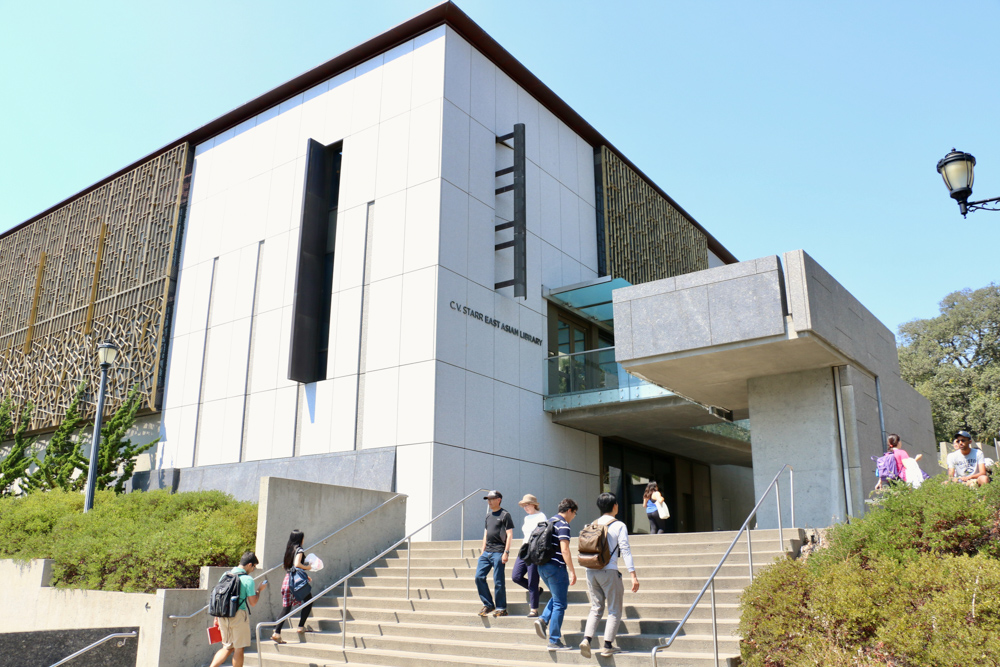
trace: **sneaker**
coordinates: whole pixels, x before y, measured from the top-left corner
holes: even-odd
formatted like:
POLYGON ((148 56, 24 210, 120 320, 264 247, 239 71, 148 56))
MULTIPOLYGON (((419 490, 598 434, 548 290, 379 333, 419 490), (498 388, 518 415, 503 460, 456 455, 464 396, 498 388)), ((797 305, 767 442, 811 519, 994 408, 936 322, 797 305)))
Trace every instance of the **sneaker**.
POLYGON ((536 633, 539 637, 543 639, 547 639, 547 623, 543 619, 539 618, 534 621, 534 626, 536 633))
POLYGON ((553 651, 566 650, 571 648, 565 644, 561 641, 551 642, 548 645, 548 650, 553 651))
POLYGON ((527 618, 538 618, 540 613, 536 610, 532 610, 527 614, 527 618))
POLYGON ((580 652, 583 657, 588 659, 592 657, 592 652, 590 643, 585 638, 579 645, 580 652))
POLYGON ((620 652, 623 650, 615 646, 610 647, 606 647, 601 650, 599 655, 603 657, 608 657, 620 652))
POLYGON ((488 606, 484 606, 478 613, 479 616, 484 617, 488 616, 490 613, 494 612, 495 608, 488 606))
POLYGON ((493 612, 493 616, 496 618, 500 617, 504 617, 508 616, 508 613, 506 609, 498 609, 493 612))

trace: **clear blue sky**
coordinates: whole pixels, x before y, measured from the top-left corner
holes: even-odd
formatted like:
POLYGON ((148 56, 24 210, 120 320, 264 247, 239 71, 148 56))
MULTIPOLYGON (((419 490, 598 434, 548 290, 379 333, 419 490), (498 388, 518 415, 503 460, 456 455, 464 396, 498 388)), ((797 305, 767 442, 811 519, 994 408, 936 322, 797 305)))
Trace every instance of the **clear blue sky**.
MULTIPOLYGON (((996 254, 1000 246, 1000 213, 975 212, 964 222, 934 169, 951 146, 973 153, 979 162, 973 199, 1000 196, 1000 2, 635 2, 459 0, 461 8, 629 157, 741 260, 803 247, 892 329, 911 318, 935 316, 940 299, 952 290, 980 287, 998 279, 996 254)), ((46 3, 0 0, 0 147, 0 231, 17 224, 225 112, 431 6, 423 1, 217 1, 46 3)))

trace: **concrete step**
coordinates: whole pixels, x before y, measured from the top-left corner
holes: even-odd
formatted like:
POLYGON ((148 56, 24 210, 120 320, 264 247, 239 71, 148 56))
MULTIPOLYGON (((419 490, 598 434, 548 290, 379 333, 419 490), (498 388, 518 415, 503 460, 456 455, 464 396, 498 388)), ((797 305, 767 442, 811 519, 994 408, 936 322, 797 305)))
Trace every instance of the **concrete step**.
MULTIPOLYGON (((455 656, 410 654, 402 655, 396 652, 371 649, 348 649, 340 651, 331 651, 322 659, 292 655, 287 652, 279 653, 265 652, 266 660, 260 664, 260 654, 247 652, 245 664, 269 667, 328 667, 345 664, 374 665, 385 667, 495 667, 498 663, 492 660, 455 656)), ((635 653, 619 653, 609 657, 593 656, 589 662, 571 662, 573 654, 580 659, 579 651, 549 653, 540 661, 529 661, 506 659, 502 662, 503 667, 550 667, 554 664, 594 664, 613 667, 647 667, 650 663, 649 652, 635 653)), ((711 653, 691 653, 672 649, 659 653, 660 664, 675 667, 712 667, 716 664, 711 653)), ((720 653, 720 665, 737 664, 738 654, 728 655, 720 653)))
MULTIPOLYGON (((476 614, 459 614, 447 612, 403 612, 386 610, 348 609, 348 631, 354 633, 365 633, 371 624, 384 623, 401 623, 415 625, 427 625, 435 627, 452 626, 481 630, 485 628, 512 628, 532 631, 535 619, 520 615, 505 616, 500 618, 481 617, 476 614)), ((679 620, 646 620, 639 618, 624 618, 618 628, 619 634, 639 634, 669 636, 676 628, 679 620)), ((731 636, 739 625, 738 607, 717 609, 720 636, 731 636), (723 612, 729 612, 724 618, 723 612)), ((326 632, 341 632, 342 627, 340 611, 335 614, 314 614, 309 622, 313 627, 326 632)), ((712 617, 707 609, 705 614, 690 618, 684 628, 686 634, 709 634, 712 630, 712 617)), ((563 622, 563 628, 568 632, 583 632, 587 624, 587 615, 567 616, 563 622)), ((688 608, 677 608, 676 619, 681 619, 688 608)), ((286 640, 296 636, 295 630, 285 629, 286 640)), ((598 623, 598 632, 603 633, 607 618, 598 623)))
MULTIPOLYGON (((730 542, 705 542, 670 545, 650 543, 633 545, 632 540, 634 536, 630 536, 630 550, 634 556, 660 555, 666 553, 689 554, 693 555, 716 554, 721 557, 730 546, 730 542)), ((439 548, 418 548, 420 543, 414 543, 413 548, 409 553, 413 561, 434 558, 478 558, 482 553, 480 546, 471 546, 467 542, 461 550, 457 544, 439 548)), ((800 541, 790 540, 786 534, 784 543, 779 545, 777 538, 753 541, 754 554, 765 551, 788 552, 799 549, 800 541)), ((744 537, 732 549, 733 554, 747 554, 748 548, 744 537)), ((391 558, 399 557, 405 560, 408 552, 404 546, 386 555, 391 558)), ((511 546, 514 555, 524 541, 516 538, 511 546)), ((576 550, 578 546, 575 538, 570 541, 571 549, 576 550)), ((423 543, 435 545, 440 543, 423 543)))
MULTIPOLYGON (((670 549, 652 550, 647 553, 632 554, 636 565, 653 565, 664 558, 684 562, 694 561, 717 564, 725 553, 725 548, 714 550, 706 550, 702 552, 687 552, 680 549, 670 549)), ((445 550, 438 552, 433 551, 411 552, 410 567, 440 567, 475 568, 479 559, 478 553, 459 557, 458 553, 445 550)), ((761 560, 768 562, 779 556, 788 557, 791 553, 789 549, 778 551, 776 545, 755 545, 753 553, 755 562, 761 560)), ((396 553, 390 553, 372 565, 379 566, 385 563, 395 563, 397 567, 407 567, 407 551, 396 553)), ((734 549, 728 559, 737 559, 741 562, 747 562, 747 553, 745 549, 739 552, 734 549)), ((516 551, 513 550, 508 565, 512 566, 516 551)), ((571 552, 575 558, 577 554, 577 548, 571 545, 571 552)))
MULTIPOLYGON (((690 576, 699 577, 704 581, 714 571, 721 558, 712 559, 687 559, 673 564, 668 557, 645 557, 635 559, 634 564, 641 582, 644 573, 648 576, 690 576)), ((455 558, 436 561, 431 565, 424 564, 418 565, 416 560, 411 562, 410 569, 411 575, 437 576, 474 577, 477 560, 455 558)), ((388 574, 405 576, 406 568, 406 559, 392 559, 379 561, 362 572, 361 577, 368 573, 378 576, 377 570, 389 570, 388 574)), ((722 567, 720 574, 730 576, 740 576, 749 572, 749 562, 736 556, 731 556, 722 567)), ((755 572, 769 565, 782 555, 776 552, 769 552, 759 558, 755 556, 754 561, 755 572)), ((579 578, 585 569, 575 566, 579 578)), ((508 561, 506 570, 510 571, 514 565, 508 561)))
MULTIPOLYGON (((437 600, 458 604, 473 599, 477 605, 482 606, 475 598, 473 589, 440 589, 418 588, 411 586, 410 593, 410 602, 417 600, 437 600)), ((680 603, 693 601, 698 591, 693 590, 650 591, 631 594, 635 598, 626 598, 641 604, 668 603, 680 603)), ((354 599, 397 599, 406 600, 406 591, 397 587, 362 586, 351 588, 349 607, 354 605, 354 599)), ((589 598, 585 587, 579 581, 576 586, 570 588, 567 597, 568 604, 589 604, 589 598)), ((742 591, 738 590, 721 591, 716 590, 716 602, 738 602, 742 591)), ((516 599, 509 591, 508 596, 511 602, 516 599)), ((342 595, 338 594, 333 600, 339 599, 342 595)), ((331 601, 331 605, 338 604, 331 601)))
MULTIPOLYGON (((452 615, 459 618, 479 619, 477 613, 483 605, 476 598, 462 601, 406 600, 386 598, 356 598, 349 601, 348 618, 365 618, 361 615, 370 612, 397 614, 402 618, 404 614, 427 615, 435 619, 437 614, 452 615)), ((681 619, 696 597, 697 591, 690 593, 686 599, 676 603, 637 604, 632 602, 626 602, 623 607, 623 618, 635 620, 650 620, 681 619)), ((319 600, 314 606, 313 617, 319 619, 340 620, 342 611, 329 600, 319 600)), ((722 601, 717 593, 717 613, 719 618, 738 618, 739 612, 738 597, 733 601, 722 601)), ((586 619, 590 608, 589 603, 569 604, 566 611, 566 619, 586 619)), ((529 610, 528 603, 508 601, 509 618, 525 618, 529 610)), ((710 619, 710 602, 707 594, 693 612, 692 618, 710 619)))
MULTIPOLYGON (((629 536, 629 541, 638 545, 658 544, 673 547, 681 544, 700 543, 722 543, 728 546, 737 535, 737 531, 714 531, 710 532, 677 533, 656 535, 638 534, 629 536)), ((414 541, 411 546, 415 550, 429 550, 453 548, 458 549, 460 545, 460 540, 444 540, 442 541, 414 541)), ((776 545, 780 534, 777 529, 751 530, 751 543, 756 543, 770 540, 776 545)), ((804 539, 805 531, 799 528, 784 528, 783 535, 785 540, 804 539)), ((465 543, 466 547, 477 547, 481 544, 482 534, 480 533, 475 540, 466 538, 465 543)), ((585 524, 575 520, 573 527, 577 530, 585 524)), ((578 538, 571 538, 571 544, 575 546, 578 538)), ((746 538, 745 532, 740 539, 745 544, 746 538)))
MULTIPOLYGON (((324 639, 337 639, 328 643, 311 642, 308 633, 303 641, 278 645, 269 641, 263 642, 259 651, 269 659, 265 664, 269 664, 271 655, 310 658, 317 664, 350 662, 349 655, 362 650, 364 654, 375 651, 394 656, 398 662, 376 664, 412 665, 411 658, 429 658, 439 661, 463 660, 472 665, 519 665, 524 662, 542 664, 546 662, 574 665, 591 665, 595 658, 585 659, 576 648, 582 636, 565 634, 562 640, 575 650, 551 652, 546 649, 547 642, 532 634, 523 638, 524 643, 495 643, 485 636, 472 641, 452 640, 442 642, 435 637, 356 636, 348 634, 346 651, 340 647, 340 635, 326 635, 324 639)), ((710 636, 680 637, 671 648, 661 654, 665 659, 669 651, 671 662, 663 661, 669 665, 679 664, 672 660, 683 654, 711 659, 712 641, 710 636)), ((625 667, 643 667, 650 664, 650 650, 659 638, 648 638, 649 646, 636 650, 625 649, 622 643, 623 652, 611 657, 605 664, 621 665, 625 667)), ((720 656, 738 655, 736 640, 725 642, 720 638, 720 656)), ((617 641, 622 642, 626 637, 621 635, 617 641)))
MULTIPOLYGON (((651 568, 648 572, 644 570, 640 575, 640 592, 659 591, 700 588, 708 577, 678 577, 666 576, 672 572, 666 568, 662 569, 663 575, 659 568, 651 568)), ((470 591, 476 591, 474 572, 469 571, 452 576, 433 576, 415 570, 411 571, 410 584, 411 588, 425 588, 458 589, 470 591)), ((373 573, 356 576, 350 579, 350 587, 364 587, 395 586, 405 590, 406 582, 405 572, 385 568, 373 573)), ((748 568, 744 567, 743 576, 716 576, 716 590, 741 590, 749 584, 748 568)), ((507 580, 508 595, 515 593, 524 593, 525 589, 507 580)), ((582 584, 582 573, 578 573, 578 585, 582 584)), ((486 579, 492 588, 492 574, 486 579)), ((625 583, 628 588, 628 578, 625 574, 625 583)))
MULTIPOLYGON (((484 631, 489 632, 490 641, 514 641, 525 644, 524 639, 534 635, 534 619, 523 617, 482 618, 477 616, 452 617, 440 615, 430 620, 426 617, 394 618, 389 614, 383 619, 351 620, 347 623, 348 635, 374 635, 419 637, 431 635, 443 640, 456 639, 474 641, 483 636, 484 631)), ((619 625, 618 634, 622 637, 668 637, 676 628, 679 621, 647 621, 626 619, 619 625)), ((343 624, 338 620, 317 619, 310 624, 318 631, 308 641, 327 641, 317 637, 331 637, 336 633, 338 643, 343 624)), ((682 630, 682 635, 710 635, 712 630, 711 618, 696 620, 689 620, 682 630)), ((565 619, 563 630, 564 634, 582 635, 586 626, 586 618, 565 619)), ((733 618, 725 621, 719 620, 717 625, 721 639, 733 638, 738 626, 738 618, 733 618)), ((296 640, 298 632, 286 628, 282 637, 287 641, 296 640)), ((598 634, 603 634, 606 618, 598 624, 598 634)), ((651 648, 658 642, 654 641, 647 646, 651 648)))

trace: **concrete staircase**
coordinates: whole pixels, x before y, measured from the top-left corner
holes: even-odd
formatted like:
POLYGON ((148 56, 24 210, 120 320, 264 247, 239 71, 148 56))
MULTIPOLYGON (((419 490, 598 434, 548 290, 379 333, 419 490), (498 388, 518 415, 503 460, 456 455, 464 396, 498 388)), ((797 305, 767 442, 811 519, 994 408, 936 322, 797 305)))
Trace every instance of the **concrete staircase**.
MULTIPOLYGON (((458 541, 412 543, 410 599, 406 600, 406 548, 395 551, 350 581, 346 649, 342 648, 340 587, 335 595, 316 601, 309 623, 314 631, 299 634, 286 626, 282 636, 287 643, 281 646, 265 638, 260 648, 266 667, 320 666, 350 663, 396 667, 473 667, 499 665, 523 667, 597 663, 622 667, 650 666, 649 651, 673 631, 734 537, 734 532, 631 536, 632 551, 641 588, 635 595, 626 588, 624 616, 616 643, 624 651, 610 657, 583 658, 575 647, 581 641, 589 607, 583 568, 577 567, 579 582, 569 590, 569 603, 563 627, 563 641, 575 650, 550 652, 534 631, 525 591, 509 581, 513 558, 507 567, 508 618, 480 618, 476 613, 481 607, 473 580, 479 549, 467 543, 460 557, 458 541)), ((746 540, 744 536, 715 580, 720 658, 738 656, 737 624, 739 596, 749 582, 746 540)), ((672 647, 658 654, 660 665, 703 667, 714 666, 710 600, 708 592, 672 647)), ((755 530, 752 535, 755 571, 781 556, 797 554, 805 534, 797 529, 786 529, 781 551, 776 530, 755 530)), ((247 652, 247 664, 255 666, 258 656, 247 652)), ((593 645, 601 646, 600 634, 593 645)), ((549 599, 545 591, 541 605, 549 599)))

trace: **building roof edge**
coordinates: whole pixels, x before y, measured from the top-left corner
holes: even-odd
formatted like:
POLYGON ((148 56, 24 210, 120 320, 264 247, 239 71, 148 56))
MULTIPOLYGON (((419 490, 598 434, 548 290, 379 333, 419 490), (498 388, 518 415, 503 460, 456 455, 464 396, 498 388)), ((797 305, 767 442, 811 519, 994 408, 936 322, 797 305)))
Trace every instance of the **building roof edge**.
POLYGON ((594 146, 605 145, 611 150, 707 237, 709 249, 727 263, 737 263, 737 258, 716 239, 681 206, 610 142, 475 22, 451 0, 447 0, 350 49, 234 109, 143 157, 0 234, 1 239, 46 216, 76 199, 114 180, 146 161, 183 143, 199 144, 238 125, 246 120, 295 96, 304 91, 396 46, 442 25, 448 25, 485 55, 576 133, 594 146))

